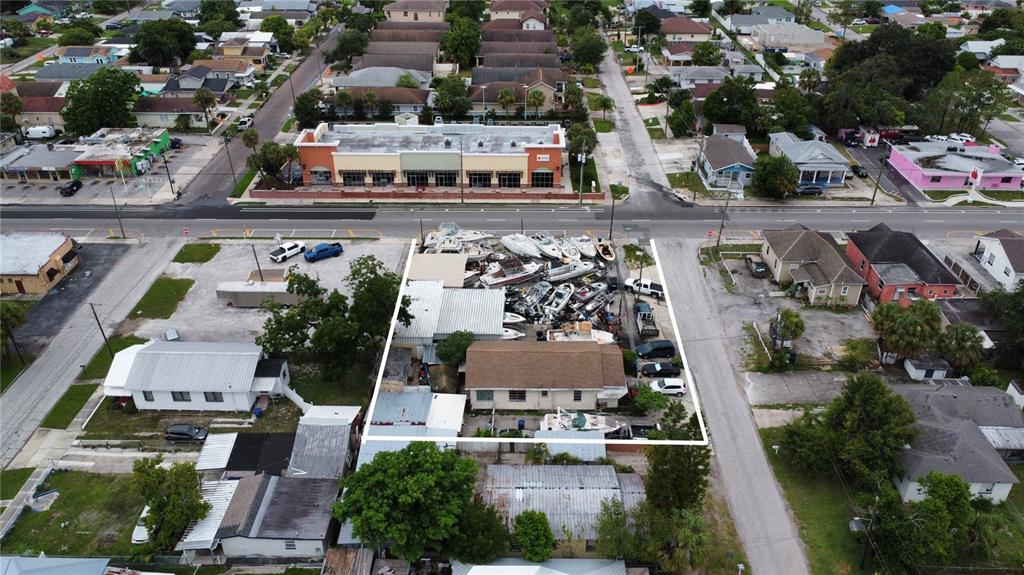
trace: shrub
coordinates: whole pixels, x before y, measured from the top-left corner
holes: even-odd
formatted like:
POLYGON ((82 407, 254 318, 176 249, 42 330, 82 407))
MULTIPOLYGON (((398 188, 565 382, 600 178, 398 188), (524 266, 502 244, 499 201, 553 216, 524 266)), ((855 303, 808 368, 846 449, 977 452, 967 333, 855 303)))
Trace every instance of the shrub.
POLYGON ((637 356, 636 352, 630 349, 627 349, 622 351, 623 357, 623 365, 625 373, 635 375, 636 369, 637 356))

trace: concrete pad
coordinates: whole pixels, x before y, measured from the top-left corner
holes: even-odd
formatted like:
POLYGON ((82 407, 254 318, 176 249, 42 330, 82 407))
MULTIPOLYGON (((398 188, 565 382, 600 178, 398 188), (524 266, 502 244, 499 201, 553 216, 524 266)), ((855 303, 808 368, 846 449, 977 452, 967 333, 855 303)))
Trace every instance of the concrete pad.
POLYGON ((810 403, 817 404, 829 402, 841 393, 846 381, 846 374, 816 371, 804 371, 779 374, 746 373, 744 387, 750 405, 795 404, 810 403))
MULTIPOLYGON (((758 409, 754 408, 752 412, 754 416, 755 422, 758 428, 763 428, 782 427, 794 421, 803 414, 803 410, 775 409, 758 409)), ((769 449, 773 446, 765 446, 769 449)))
POLYGON ((7 467, 12 469, 45 466, 52 461, 59 460, 77 436, 78 431, 57 430, 38 428, 7 467))

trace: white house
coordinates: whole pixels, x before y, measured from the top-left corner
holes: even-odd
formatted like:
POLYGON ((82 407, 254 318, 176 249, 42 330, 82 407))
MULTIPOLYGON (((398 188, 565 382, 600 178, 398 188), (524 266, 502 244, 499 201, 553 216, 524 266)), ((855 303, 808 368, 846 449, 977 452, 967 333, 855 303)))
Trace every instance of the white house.
POLYGON ((727 77, 731 76, 729 69, 723 66, 675 66, 669 68, 669 75, 680 87, 688 89, 701 84, 721 84, 727 77))
POLYGON ((758 46, 762 48, 786 48, 790 50, 797 48, 820 48, 826 44, 825 33, 800 24, 792 23, 783 23, 781 24, 760 24, 752 27, 751 34, 758 46))
POLYGON ((958 51, 958 54, 965 53, 971 53, 980 61, 984 61, 988 60, 993 50, 1006 42, 1003 38, 990 41, 980 40, 963 42, 958 51))
POLYGON ((916 381, 922 381, 928 379, 943 379, 947 378, 952 370, 952 366, 942 358, 932 355, 924 355, 914 358, 906 358, 904 361, 904 368, 910 378, 916 381))
POLYGON ((974 254, 988 274, 1006 290, 1010 291, 1014 290, 1018 282, 1024 281, 1024 237, 1018 233, 1007 229, 1001 229, 982 236, 976 236, 977 244, 974 254))
POLYGON ((249 411, 260 395, 281 395, 289 380, 287 361, 277 359, 263 359, 261 347, 249 343, 190 342, 150 342, 130 347, 116 354, 104 383, 104 395, 115 397, 131 397, 139 410, 214 411, 249 411))
POLYGON ((834 146, 815 139, 806 141, 789 132, 777 132, 769 134, 769 152, 771 156, 784 156, 790 159, 800 172, 799 183, 804 184, 817 184, 834 187, 844 185, 849 167, 846 159, 834 146))

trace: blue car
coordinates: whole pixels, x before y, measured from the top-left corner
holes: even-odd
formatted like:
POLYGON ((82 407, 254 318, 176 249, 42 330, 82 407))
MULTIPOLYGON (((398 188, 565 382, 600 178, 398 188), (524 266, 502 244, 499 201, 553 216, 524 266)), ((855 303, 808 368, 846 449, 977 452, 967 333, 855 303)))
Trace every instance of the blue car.
POLYGON ((332 242, 330 243, 322 243, 317 245, 310 250, 304 251, 304 257, 307 262, 315 262, 330 257, 336 257, 341 256, 344 250, 340 242, 332 242))

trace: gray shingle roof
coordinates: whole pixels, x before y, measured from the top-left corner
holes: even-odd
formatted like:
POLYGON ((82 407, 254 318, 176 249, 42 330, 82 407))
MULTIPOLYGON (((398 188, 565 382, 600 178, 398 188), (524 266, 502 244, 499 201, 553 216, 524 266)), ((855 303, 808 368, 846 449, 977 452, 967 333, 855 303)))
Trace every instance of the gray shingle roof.
POLYGON ((60 63, 58 62, 41 68, 36 72, 36 80, 69 80, 84 79, 90 77, 100 69, 110 65, 103 63, 60 63))
POLYGON ((720 133, 707 138, 704 145, 704 157, 715 171, 739 164, 753 169, 755 161, 754 155, 741 143, 720 133))
POLYGON ((824 277, 826 283, 814 283, 815 287, 831 283, 861 285, 866 283, 847 261, 843 252, 831 235, 808 229, 801 225, 797 224, 782 230, 764 230, 763 236, 771 249, 783 263, 813 263, 817 265, 807 268, 807 273, 812 281, 819 281, 824 277), (820 271, 823 277, 815 278, 816 271, 820 271))
POLYGON ((127 390, 221 392, 246 392, 251 389, 255 370, 262 353, 259 346, 248 343, 190 342, 153 342, 138 352, 127 379, 125 386, 127 390))

